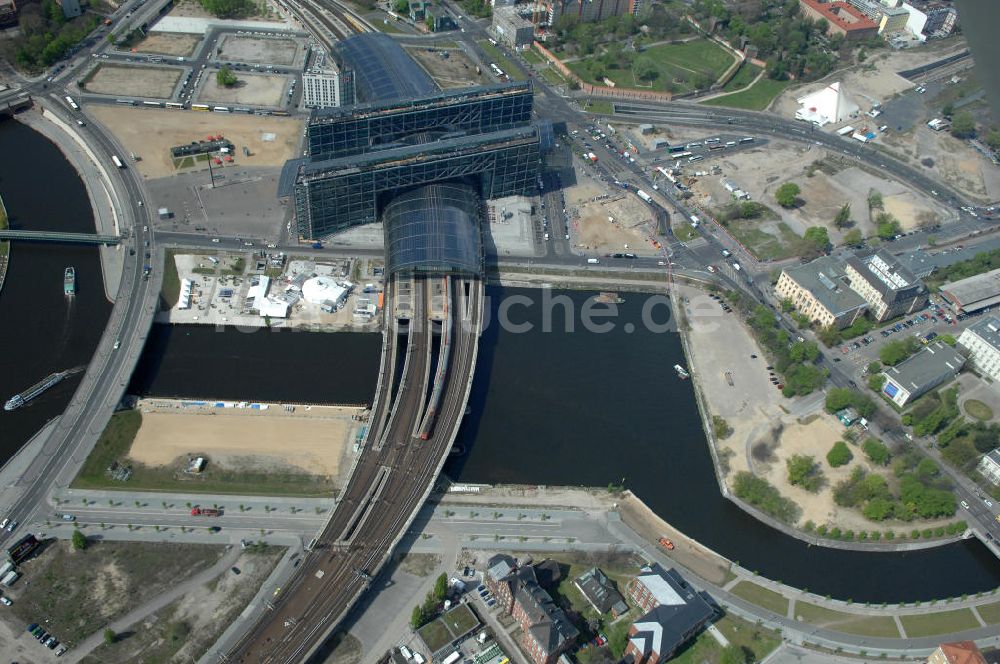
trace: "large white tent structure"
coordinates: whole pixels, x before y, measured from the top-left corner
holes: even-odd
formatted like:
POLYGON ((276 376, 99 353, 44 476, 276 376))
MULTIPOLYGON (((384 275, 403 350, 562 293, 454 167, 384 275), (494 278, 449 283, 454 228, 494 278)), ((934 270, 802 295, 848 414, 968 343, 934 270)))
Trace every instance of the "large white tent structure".
POLYGON ((806 121, 821 127, 830 123, 841 123, 859 111, 858 105, 847 96, 839 81, 828 85, 822 89, 798 99, 800 106, 795 115, 796 119, 806 121))
POLYGON ((305 301, 315 304, 329 304, 335 307, 341 306, 346 299, 349 292, 348 285, 339 283, 327 276, 318 276, 307 280, 302 286, 302 294, 305 301))

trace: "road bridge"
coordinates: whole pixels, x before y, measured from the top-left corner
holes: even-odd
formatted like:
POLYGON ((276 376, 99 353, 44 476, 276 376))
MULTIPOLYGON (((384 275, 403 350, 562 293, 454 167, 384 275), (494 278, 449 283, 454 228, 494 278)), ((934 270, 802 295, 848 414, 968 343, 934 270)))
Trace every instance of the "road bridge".
POLYGON ((380 377, 368 433, 358 460, 330 518, 294 578, 257 617, 253 627, 220 660, 250 664, 303 662, 323 644, 383 567, 417 515, 445 461, 465 411, 475 365, 483 317, 484 297, 483 283, 478 277, 422 275, 395 276, 387 287, 383 349, 380 377))
POLYGON ((122 239, 118 236, 86 233, 43 231, 15 230, 0 230, 0 240, 19 240, 64 243, 118 245, 122 239))

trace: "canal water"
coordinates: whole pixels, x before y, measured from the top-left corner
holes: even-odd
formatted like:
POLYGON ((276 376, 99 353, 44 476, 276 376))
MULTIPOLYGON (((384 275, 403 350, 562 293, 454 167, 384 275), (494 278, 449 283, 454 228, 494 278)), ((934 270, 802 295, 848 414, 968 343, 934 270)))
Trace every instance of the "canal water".
MULTIPOLYGON (((598 486, 623 483, 670 523, 707 546, 764 576, 835 597, 874 602, 927 599, 988 590, 1000 586, 1000 563, 976 541, 910 553, 872 554, 807 546, 755 520, 720 496, 690 382, 678 380, 672 366, 686 363, 676 333, 654 333, 641 321, 645 295, 628 294, 608 333, 587 332, 576 315, 573 332, 567 332, 563 308, 546 309, 540 302, 541 291, 489 288, 491 322, 481 341, 469 413, 456 442, 467 450, 464 456, 450 460, 444 471, 452 478, 469 482, 598 486), (534 303, 511 308, 507 326, 499 325, 501 302, 513 295, 534 303), (530 331, 513 332, 512 326, 531 325, 530 331)), ((157 327, 132 384, 145 394, 324 402, 369 402, 373 398, 381 343, 378 335, 216 331, 212 327, 157 327)), ((589 294, 565 292, 573 311, 581 312, 589 294)))
MULTIPOLYGON (((53 372, 83 366, 89 362, 107 322, 111 306, 105 297, 98 250, 89 246, 14 242, 11 248, 10 264, 0 296, 0 403, 53 372), (69 299, 63 295, 63 271, 68 265, 76 268, 77 295, 69 299)), ((13 120, 0 120, 0 189, 13 229, 95 232, 91 206, 83 183, 56 146, 44 137, 13 120)), ((0 410, 0 463, 5 462, 50 419, 62 413, 79 383, 82 372, 51 389, 21 409, 9 412, 0 410)))

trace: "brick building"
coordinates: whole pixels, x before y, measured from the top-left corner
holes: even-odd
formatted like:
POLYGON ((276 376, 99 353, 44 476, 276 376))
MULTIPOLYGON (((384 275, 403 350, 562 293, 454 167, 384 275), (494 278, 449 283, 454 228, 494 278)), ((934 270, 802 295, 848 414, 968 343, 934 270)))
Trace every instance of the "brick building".
POLYGON ((715 614, 714 608, 673 569, 666 570, 656 562, 642 568, 639 575, 630 582, 627 589, 629 598, 645 613, 630 626, 625 652, 626 658, 630 657, 634 664, 659 664, 670 659, 679 648, 699 631, 715 614))
POLYGON ((574 644, 579 634, 566 615, 539 584, 535 569, 530 565, 518 566, 513 558, 505 554, 498 554, 489 559, 485 576, 486 584, 497 600, 498 609, 511 615, 521 628, 519 644, 534 664, 555 664, 561 655, 574 644))
POLYGON ((879 28, 878 24, 866 16, 856 8, 846 2, 837 0, 830 2, 822 0, 799 0, 799 6, 803 17, 813 21, 826 20, 827 27, 826 32, 827 36, 842 35, 849 39, 864 39, 877 35, 879 28))

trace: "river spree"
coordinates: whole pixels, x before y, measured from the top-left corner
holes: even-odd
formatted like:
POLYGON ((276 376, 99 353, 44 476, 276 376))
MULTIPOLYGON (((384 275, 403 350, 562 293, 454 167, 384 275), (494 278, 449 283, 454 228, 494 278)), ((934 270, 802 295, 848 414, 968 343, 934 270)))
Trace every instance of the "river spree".
MULTIPOLYGON (((51 373, 88 364, 105 327, 111 306, 105 297, 98 248, 81 245, 12 242, 9 270, 0 297, 0 400, 5 401, 51 373), (69 299, 63 295, 63 272, 68 265, 76 268, 77 294, 69 299)), ((0 122, 0 167, 0 189, 13 229, 95 232, 91 206, 83 183, 56 146, 39 134, 12 119, 0 122)), ((80 381, 82 372, 62 382, 22 408, 11 412, 0 411, 0 463, 5 462, 50 419, 62 413, 80 381)))
MULTIPOLYGON (((492 322, 482 339, 468 415, 456 441, 468 452, 444 468, 449 477, 468 482, 600 486, 623 482, 667 521, 714 550, 763 575, 822 594, 873 602, 926 599, 972 593, 1000 586, 1000 563, 976 540, 912 553, 874 554, 810 547, 766 526, 725 500, 719 492, 690 382, 678 380, 672 366, 686 363, 676 333, 652 333, 642 322, 644 295, 628 294, 610 333, 587 332, 577 319, 574 332, 567 332, 559 308, 547 323, 541 305, 519 306, 509 314, 510 323, 530 323, 531 331, 513 332, 496 324, 503 295, 518 295, 537 302, 542 291, 489 289, 492 322)), ((286 401, 349 402, 372 400, 379 364, 380 336, 277 332, 248 334, 232 329, 157 326, 133 385, 156 395, 214 397, 248 400, 279 398, 286 401)), ((591 294, 566 292, 578 313, 591 294)))

